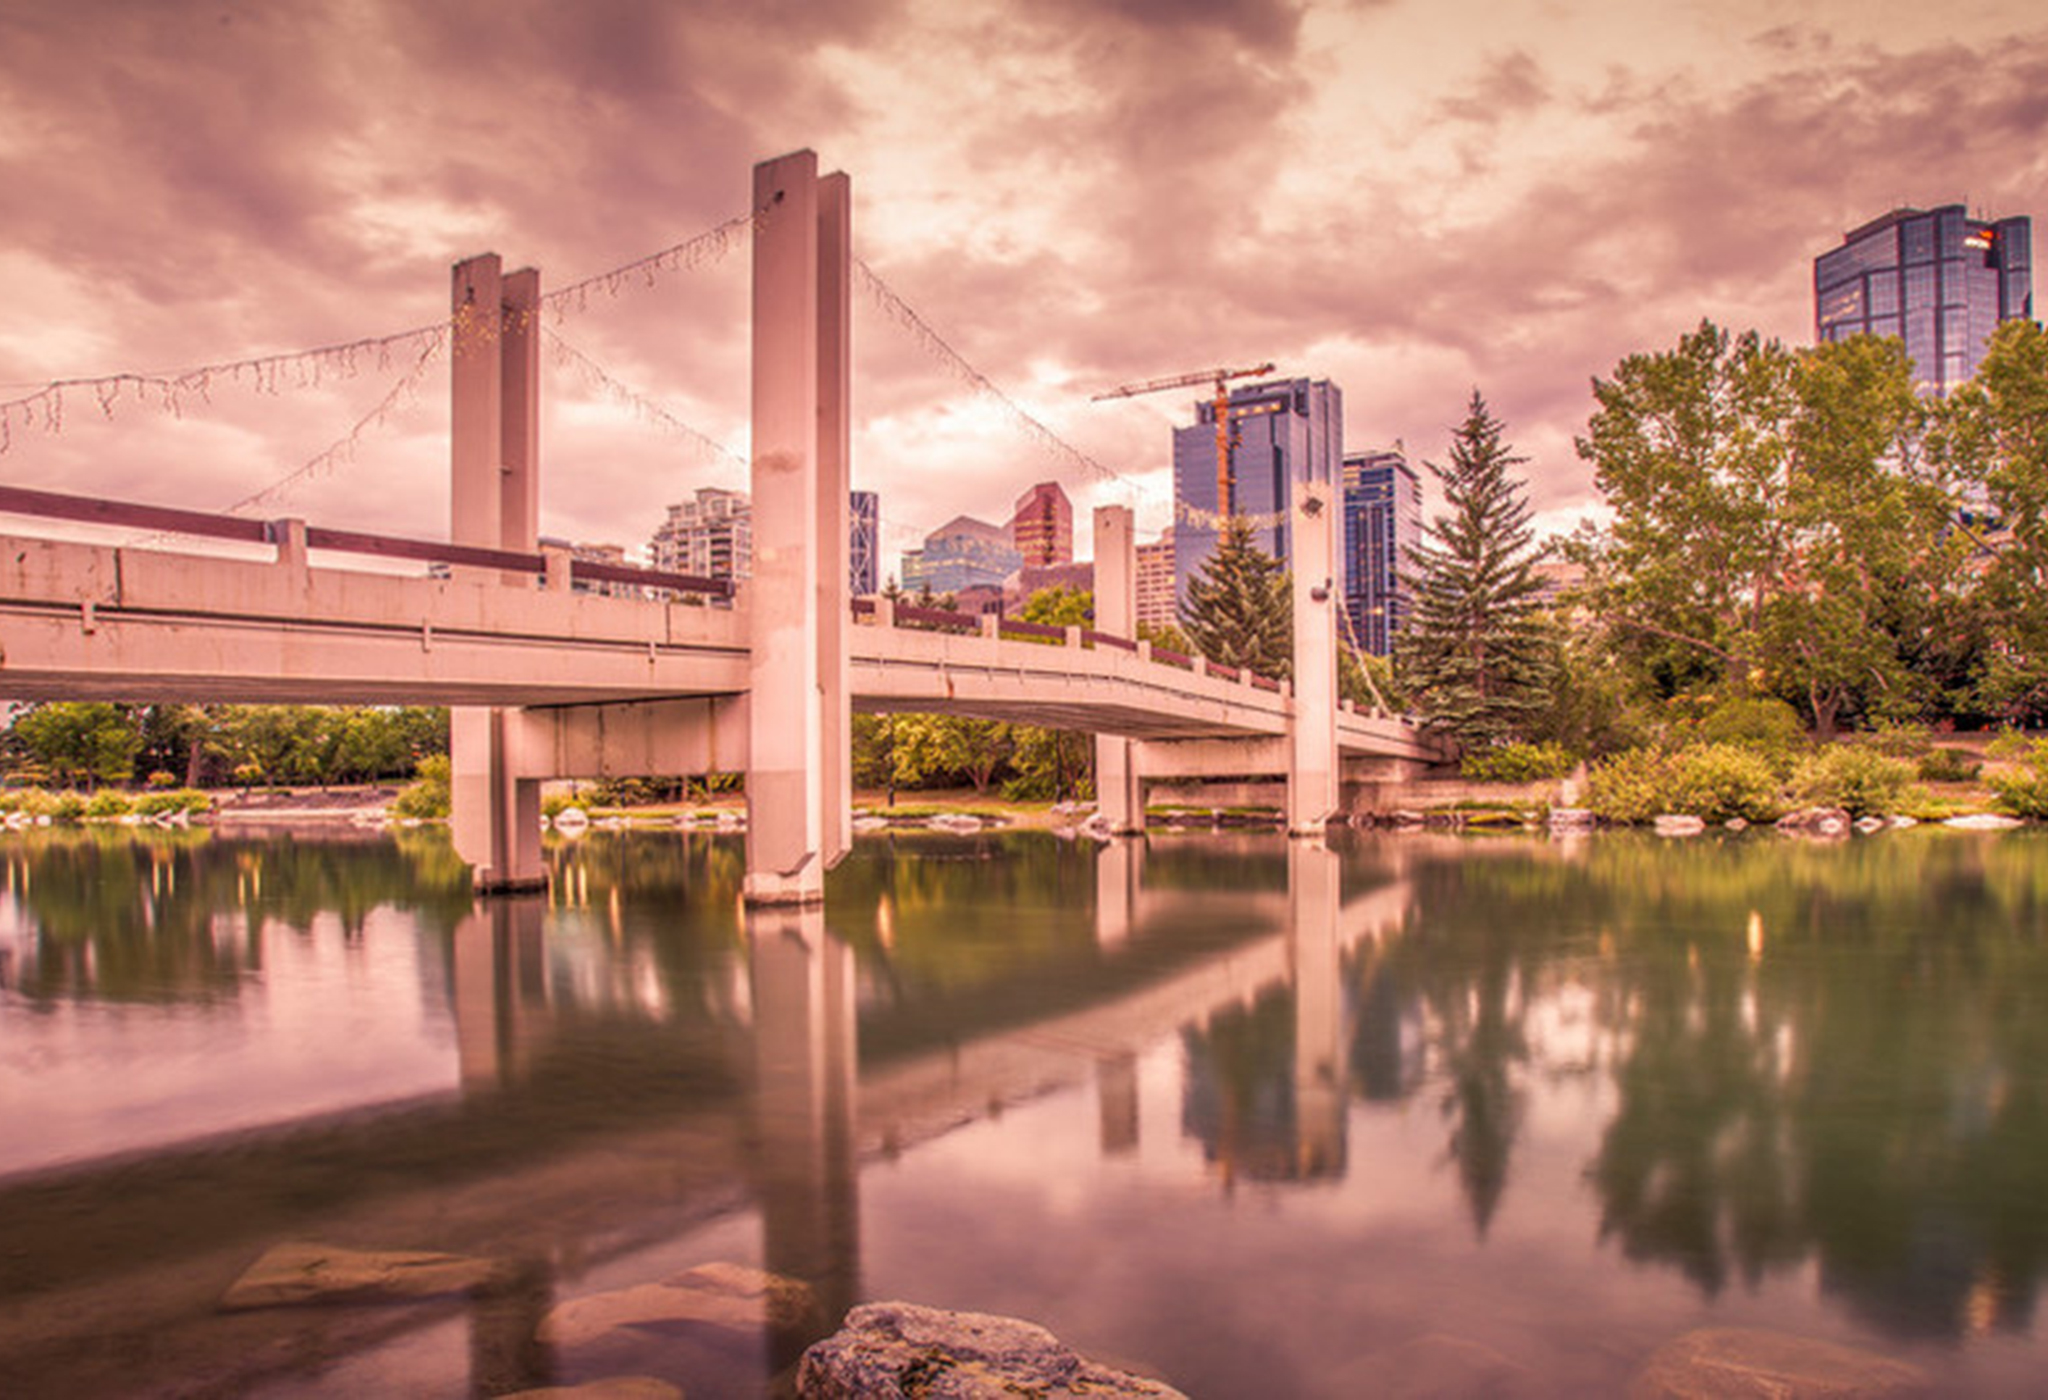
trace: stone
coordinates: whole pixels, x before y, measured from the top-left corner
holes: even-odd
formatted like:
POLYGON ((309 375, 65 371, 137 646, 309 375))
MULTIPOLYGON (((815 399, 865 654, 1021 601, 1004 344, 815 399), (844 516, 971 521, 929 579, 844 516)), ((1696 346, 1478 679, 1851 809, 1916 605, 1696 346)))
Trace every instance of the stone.
POLYGON ((272 1247, 232 1284, 219 1304, 225 1310, 330 1302, 385 1301, 423 1298, 485 1289, 510 1283, 517 1270, 508 1262, 438 1253, 395 1251, 360 1251, 307 1242, 288 1242, 272 1247))
POLYGON ((1759 1329, 1717 1328, 1687 1332, 1658 1350, 1630 1385, 1629 1400, 1793 1400, 1847 1400, 1851 1397, 1907 1396, 1927 1393, 1927 1378, 1917 1368, 1875 1353, 1811 1338, 1759 1329))
POLYGON ((577 1347, 625 1327, 643 1331, 694 1328, 753 1333, 765 1327, 795 1328, 815 1319, 815 1302, 810 1288, 800 1281, 737 1264, 718 1262, 698 1266, 658 1282, 573 1299, 548 1310, 536 1332, 538 1341, 560 1347, 577 1347))
POLYGON ((553 1386, 519 1391, 503 1396, 501 1400, 567 1400, 684 1400, 684 1391, 671 1383, 652 1377, 637 1376, 607 1378, 577 1385, 553 1386))
POLYGON ((1654 817, 1653 828, 1657 835, 1668 837, 1692 836, 1701 834, 1707 829, 1704 820, 1696 816, 1679 814, 1665 814, 1654 817))
POLYGON ((2024 824, 2019 819, 1998 814, 1981 813, 1948 818, 1942 825, 1955 829, 1984 831, 2014 829, 2024 824))
POLYGON ((1846 835, 1850 828, 1852 819, 1847 811, 1840 808, 1812 807, 1788 814, 1776 823, 1777 830, 1785 832, 1831 837, 1846 835))
POLYGON ((1750 824, 1746 819, 1737 816, 1728 819, 1723 823, 1724 829, 1732 832, 1739 833, 1747 830, 1750 824))
POLYGON ((1561 806, 1552 808, 1548 815, 1548 825, 1553 830, 1567 830, 1574 831, 1591 830, 1596 824, 1595 816, 1589 809, 1561 806))
POLYGON ((797 1394, 804 1400, 887 1400, 891 1397, 918 1397, 922 1400, 1012 1400, 1021 1394, 1051 1400, 1069 1396, 1187 1398, 1163 1383, 1091 1362, 1069 1349, 1047 1330, 1024 1320, 986 1314, 949 1311, 902 1302, 864 1304, 848 1314, 841 1331, 807 1349, 798 1371, 797 1394))
POLYGON ((1888 822, 1883 818, 1875 816, 1867 816, 1855 822, 1854 829, 1860 834, 1868 835, 1888 828, 1888 822))

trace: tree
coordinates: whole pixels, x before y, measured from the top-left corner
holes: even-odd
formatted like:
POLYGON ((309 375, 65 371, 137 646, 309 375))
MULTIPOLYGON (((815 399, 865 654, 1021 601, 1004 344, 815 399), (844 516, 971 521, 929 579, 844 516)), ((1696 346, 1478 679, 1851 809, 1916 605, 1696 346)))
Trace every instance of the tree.
POLYGON ((142 742, 138 724, 123 708, 107 703, 52 702, 39 704, 16 716, 11 727, 30 755, 45 768, 53 781, 64 784, 83 782, 89 785, 126 782, 132 775, 134 760, 142 742))
POLYGON ((1991 338, 1975 379, 1952 394, 1941 412, 1935 438, 1939 458, 1979 489, 2004 538, 1989 562, 1983 581, 1990 646, 1982 662, 1977 685, 1984 702, 2010 721, 2038 720, 2048 713, 2048 331, 2031 319, 2001 322, 1991 338))
POLYGON ((1254 542, 1252 522, 1235 515, 1226 521, 1215 549, 1188 583, 1188 596, 1180 611, 1181 623, 1198 652, 1211 661, 1279 679, 1291 677, 1292 627, 1290 587, 1286 571, 1254 542))
POLYGON ((1464 420, 1453 434, 1448 466, 1426 463, 1443 488, 1447 512, 1433 518, 1409 558, 1413 570, 1403 576, 1416 601, 1397 641, 1397 666, 1425 720, 1475 749, 1519 738, 1543 701, 1549 669, 1536 596, 1539 590, 1524 483, 1510 471, 1527 459, 1514 455, 1503 440, 1504 427, 1475 388, 1464 420))

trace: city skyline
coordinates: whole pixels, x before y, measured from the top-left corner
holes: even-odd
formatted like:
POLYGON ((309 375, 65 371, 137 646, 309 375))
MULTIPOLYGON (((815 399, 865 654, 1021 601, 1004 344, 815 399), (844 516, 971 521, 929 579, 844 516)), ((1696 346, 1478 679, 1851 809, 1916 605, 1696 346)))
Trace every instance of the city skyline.
MULTIPOLYGON (((1092 404, 1103 388, 1216 364, 1261 363, 1345 386, 1347 441, 1409 443, 1412 462, 1439 459, 1462 402, 1478 386, 1525 455, 1540 524, 1563 529, 1596 501, 1572 446, 1591 406, 1588 384, 1628 352, 1666 348, 1703 317, 1810 344, 1812 260, 1885 208, 1957 203, 2009 216, 2048 210, 2048 28, 2023 4, 1823 6, 1793 25, 1762 4, 1546 7, 1214 3, 941 7, 882 0, 811 10, 367 4, 306 16, 229 0, 211 5, 81 6, 0 16, 11 64, 0 98, 15 137, 0 153, 17 214, 4 247, 11 307, 0 319, 0 400, 13 401, 0 477, 17 484, 224 510, 423 535, 446 521, 446 360, 418 372, 405 345, 213 377, 170 411, 122 385, 74 388, 57 423, 32 401, 49 381, 174 370, 378 337, 444 318, 452 262, 490 248, 558 291, 743 215, 752 163, 803 145, 854 177, 856 250, 877 279, 1037 421, 1126 480, 1104 485, 929 352, 873 287, 856 288, 854 486, 883 494, 884 568, 934 525, 1058 479, 1071 496, 1083 556, 1093 505, 1135 503, 1145 539, 1169 523, 1171 434, 1200 394, 1092 404)), ((634 542, 698 487, 745 489, 745 244, 744 234, 698 243, 667 266, 593 284, 563 304, 544 352, 542 529, 561 538, 634 542)))

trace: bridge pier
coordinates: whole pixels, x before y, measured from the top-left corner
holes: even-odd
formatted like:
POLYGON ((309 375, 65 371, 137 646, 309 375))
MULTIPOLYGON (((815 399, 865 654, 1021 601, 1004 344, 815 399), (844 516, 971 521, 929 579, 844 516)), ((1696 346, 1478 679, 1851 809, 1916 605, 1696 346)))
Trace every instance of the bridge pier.
MULTIPOLYGON (((451 540, 458 544, 525 552, 536 549, 538 512, 539 273, 531 268, 504 275, 497 254, 483 254, 453 268, 451 335, 451 540)), ((506 708, 454 707, 450 724, 451 832, 458 853, 471 865, 479 892, 515 892, 546 887, 541 850, 539 780, 519 775, 507 730, 518 718, 506 708)), ((500 586, 532 588, 530 577, 513 573, 498 578, 500 586)), ((489 580, 485 571, 456 571, 489 580)))
POLYGON ((1330 483, 1298 480, 1293 487, 1290 524, 1293 632, 1293 713, 1289 725, 1289 765, 1287 779, 1287 828, 1292 837, 1320 837, 1338 808, 1340 771, 1337 735, 1337 613, 1342 592, 1336 577, 1338 512, 1330 483))
POLYGON ((743 896, 752 905, 822 902, 824 870, 846 854, 850 828, 850 715, 846 662, 850 316, 850 181, 841 173, 819 179, 815 153, 803 151, 756 166, 752 306, 752 447, 753 577, 748 593, 751 621, 747 864, 743 896))
MULTIPOLYGON (((1129 507, 1103 506, 1094 511, 1095 570, 1093 627, 1097 631, 1122 638, 1136 635, 1136 565, 1134 515, 1129 507)), ((1096 782, 1098 811, 1116 835, 1142 834, 1144 827, 1144 799, 1135 741, 1125 736, 1102 734, 1096 736, 1096 782)))

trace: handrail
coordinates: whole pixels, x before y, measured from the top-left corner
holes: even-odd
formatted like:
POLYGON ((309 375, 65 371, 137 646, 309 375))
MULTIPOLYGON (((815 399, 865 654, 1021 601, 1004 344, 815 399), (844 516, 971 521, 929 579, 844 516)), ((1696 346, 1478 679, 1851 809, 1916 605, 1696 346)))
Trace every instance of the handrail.
MULTIPOLYGON (((278 542, 274 522, 174 508, 80 496, 0 484, 0 513, 68 520, 111 527, 173 533, 255 544, 278 542)), ((308 525, 304 531, 307 548, 378 557, 539 574, 545 571, 544 554, 368 533, 308 525)), ((571 560, 571 578, 611 582, 728 597, 733 593, 732 581, 597 561, 571 560)))

